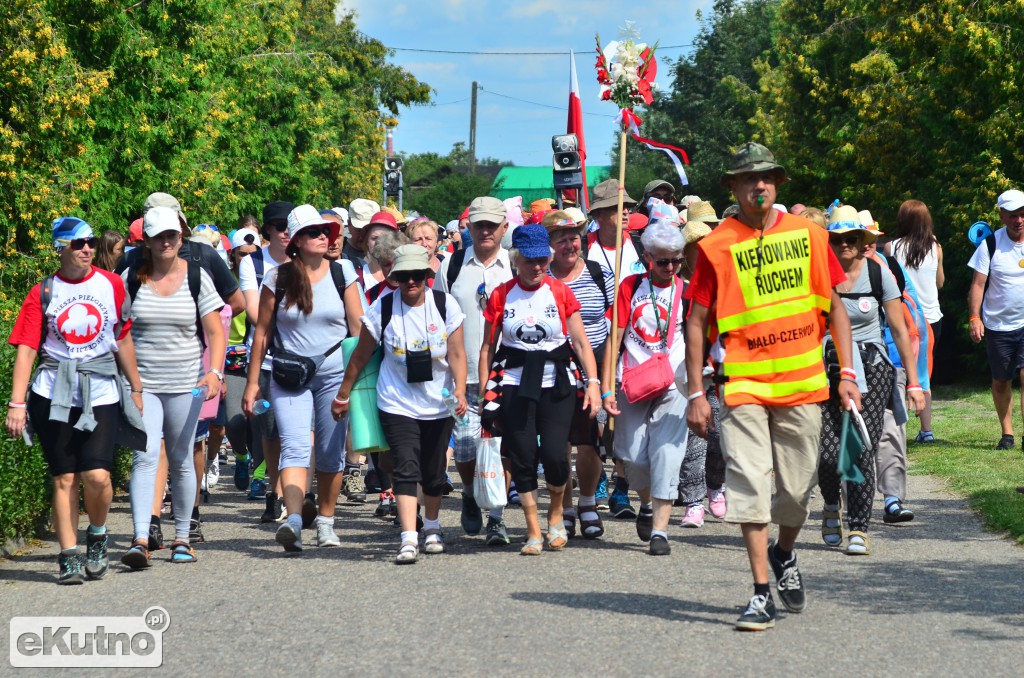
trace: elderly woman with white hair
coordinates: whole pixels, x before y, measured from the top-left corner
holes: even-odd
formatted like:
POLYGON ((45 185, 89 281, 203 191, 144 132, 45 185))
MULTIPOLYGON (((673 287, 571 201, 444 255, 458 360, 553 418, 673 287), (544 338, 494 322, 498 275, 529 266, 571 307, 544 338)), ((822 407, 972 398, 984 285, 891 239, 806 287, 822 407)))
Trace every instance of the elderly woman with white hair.
POLYGON ((616 301, 620 346, 605 352, 603 375, 607 379, 615 360, 619 363, 612 383, 604 383, 602 399, 607 413, 616 417, 615 456, 622 459, 629 484, 640 496, 641 507, 636 520, 637 534, 642 541, 650 542, 649 554, 668 555, 671 550, 666 536, 672 505, 678 495, 679 470, 685 455, 687 435, 686 416, 687 400, 676 388, 675 375, 685 359, 683 281, 678 275, 683 259, 684 239, 679 229, 662 223, 656 223, 645 231, 642 241, 648 272, 627 277, 620 284, 616 301), (614 381, 621 383, 622 403, 618 399, 614 381))

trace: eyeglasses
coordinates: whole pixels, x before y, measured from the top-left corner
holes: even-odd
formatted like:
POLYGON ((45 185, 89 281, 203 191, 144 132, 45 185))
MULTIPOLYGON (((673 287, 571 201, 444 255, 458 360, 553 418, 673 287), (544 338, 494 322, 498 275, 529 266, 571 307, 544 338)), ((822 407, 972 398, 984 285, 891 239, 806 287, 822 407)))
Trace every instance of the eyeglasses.
POLYGON ((328 226, 315 226, 302 229, 301 233, 305 234, 311 238, 318 238, 322 236, 326 238, 330 238, 331 228, 328 226))
POLYGON ((400 284, 407 284, 411 282, 421 283, 425 281, 427 273, 423 270, 417 271, 402 271, 392 274, 391 276, 393 280, 400 284))
POLYGON ((855 247, 859 245, 860 241, 860 235, 856 233, 850 233, 850 234, 831 236, 830 239, 830 243, 837 246, 855 247))
POLYGON ((83 238, 73 239, 67 242, 71 249, 76 251, 81 250, 87 245, 92 249, 96 249, 100 239, 96 237, 91 237, 89 238, 83 238))
POLYGON ((661 267, 666 267, 670 265, 675 266, 681 265, 684 260, 681 256, 680 258, 663 259, 659 259, 654 261, 653 263, 661 267))

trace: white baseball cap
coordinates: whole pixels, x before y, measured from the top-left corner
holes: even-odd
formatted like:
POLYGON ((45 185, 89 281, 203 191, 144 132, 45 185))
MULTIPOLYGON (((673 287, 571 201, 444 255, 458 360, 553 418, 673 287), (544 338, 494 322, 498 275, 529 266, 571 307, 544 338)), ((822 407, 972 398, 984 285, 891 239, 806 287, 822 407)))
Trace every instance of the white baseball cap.
POLYGON ((359 198, 351 201, 348 212, 348 224, 351 228, 360 229, 364 228, 370 221, 372 217, 381 211, 380 205, 372 200, 359 198))
POLYGON ((260 242, 257 234, 249 229, 243 228, 235 231, 231 238, 231 247, 234 248, 249 245, 254 245, 259 246, 260 242))
POLYGON ((997 208, 1001 210, 1012 212, 1016 211, 1024 207, 1024 192, 1015 189, 1006 191, 999 196, 997 200, 997 208))
POLYGON ((163 206, 156 206, 148 209, 145 214, 143 231, 146 236, 151 238, 161 233, 169 231, 173 231, 178 233, 182 233, 182 226, 180 221, 178 212, 171 207, 163 206))

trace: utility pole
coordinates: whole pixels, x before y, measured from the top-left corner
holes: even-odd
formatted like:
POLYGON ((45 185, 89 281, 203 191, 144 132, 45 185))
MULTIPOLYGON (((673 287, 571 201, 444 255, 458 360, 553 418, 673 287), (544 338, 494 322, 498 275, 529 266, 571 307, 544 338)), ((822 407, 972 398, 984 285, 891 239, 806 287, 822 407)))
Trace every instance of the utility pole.
POLYGON ((475 174, 476 157, 475 153, 476 145, 476 127, 477 101, 478 81, 472 81, 471 113, 469 143, 469 171, 471 175, 475 174))

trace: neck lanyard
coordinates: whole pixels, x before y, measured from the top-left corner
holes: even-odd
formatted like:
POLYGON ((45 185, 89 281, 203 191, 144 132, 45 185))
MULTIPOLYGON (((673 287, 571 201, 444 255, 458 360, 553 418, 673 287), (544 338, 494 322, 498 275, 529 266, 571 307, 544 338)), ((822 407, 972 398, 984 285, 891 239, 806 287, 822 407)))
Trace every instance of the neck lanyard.
POLYGON ((657 296, 654 291, 652 280, 648 273, 648 280, 651 299, 651 305, 654 310, 657 330, 661 339, 667 343, 667 339, 669 327, 669 323, 673 321, 673 311, 672 307, 674 302, 675 275, 672 276, 669 289, 670 293, 669 298, 667 315, 664 327, 662 327, 662 323, 656 302, 657 296))
MULTIPOLYGON (((396 290, 398 303, 402 304, 402 311, 403 341, 407 355, 409 353, 408 340, 408 334, 405 321, 405 310, 406 306, 402 300, 400 292, 396 290)), ((423 303, 424 309, 424 320, 425 318, 424 332, 425 342, 427 346, 427 350, 431 350, 429 332, 426 328, 429 319, 428 317, 429 309, 427 306, 428 302, 426 296, 426 287, 424 287, 424 299, 423 303)))
POLYGON ((614 268, 611 264, 609 260, 603 244, 601 243, 599 234, 595 234, 595 242, 598 246, 601 253, 606 263, 608 270, 612 272, 613 276, 614 276, 616 272, 614 268))

